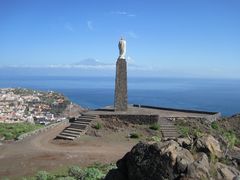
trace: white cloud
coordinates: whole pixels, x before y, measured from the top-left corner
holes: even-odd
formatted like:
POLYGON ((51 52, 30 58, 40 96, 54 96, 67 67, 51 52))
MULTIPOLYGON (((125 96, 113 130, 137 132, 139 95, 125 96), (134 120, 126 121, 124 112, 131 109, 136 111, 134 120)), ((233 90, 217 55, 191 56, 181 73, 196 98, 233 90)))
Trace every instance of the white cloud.
POLYGON ((92 21, 87 20, 89 21, 87 21, 87 26, 90 31, 92 31, 94 29, 93 26, 93 25, 92 21))
POLYGON ((128 31, 127 34, 128 36, 132 38, 137 39, 138 37, 136 33, 132 31, 128 31))
POLYGON ((130 64, 135 64, 135 62, 129 55, 127 58, 127 62, 130 64))
POLYGON ((74 32, 74 29, 71 23, 67 22, 66 24, 65 22, 64 28, 69 31, 72 32, 74 32))
POLYGON ((122 15, 123 16, 132 17, 136 17, 136 15, 131 13, 129 13, 125 11, 112 11, 111 14, 122 15))

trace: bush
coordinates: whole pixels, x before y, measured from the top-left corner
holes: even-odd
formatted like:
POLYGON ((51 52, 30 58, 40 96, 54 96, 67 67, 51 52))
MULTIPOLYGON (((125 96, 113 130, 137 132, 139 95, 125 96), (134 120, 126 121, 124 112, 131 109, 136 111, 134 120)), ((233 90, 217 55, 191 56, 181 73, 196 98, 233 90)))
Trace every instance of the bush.
POLYGON ((56 177, 52 175, 45 171, 39 171, 36 176, 36 180, 54 180, 55 178, 56 177))
POLYGON ((102 128, 102 126, 99 122, 93 126, 93 128, 97 129, 97 130, 102 128))
POLYGON ((99 169, 93 168, 86 168, 84 171, 84 180, 99 180, 103 178, 104 176, 104 175, 99 169))
POLYGON ((13 134, 14 133, 8 132, 4 132, 3 135, 5 138, 5 140, 10 140, 15 138, 13 134))
POLYGON ((72 166, 74 167, 70 167, 68 171, 68 175, 75 178, 79 180, 82 180, 84 175, 84 172, 80 167, 76 166, 72 166))
POLYGON ((149 138, 147 138, 147 142, 148 141, 160 142, 161 140, 161 138, 157 136, 153 136, 149 138))
POLYGON ((193 134, 195 137, 199 137, 198 138, 203 136, 204 134, 201 130, 197 128, 198 129, 194 129, 193 134))
POLYGON ((73 177, 68 176, 64 177, 60 177, 55 180, 77 180, 73 177))
POLYGON ((0 123, 0 137, 3 136, 4 136, 6 140, 10 140, 15 139, 22 134, 35 130, 42 127, 41 125, 37 125, 28 123, 23 122, 25 123, 14 123, 10 124, 0 123))
POLYGON ((160 129, 160 125, 157 123, 155 123, 149 126, 149 128, 153 130, 159 130, 160 129))
POLYGON ((186 137, 190 134, 190 130, 189 127, 183 126, 178 126, 178 129, 183 136, 186 137))
POLYGON ((233 131, 229 131, 224 133, 224 137, 228 144, 230 148, 233 148, 237 142, 238 140, 235 134, 236 133, 231 132, 233 131))
POLYGON ((139 138, 139 135, 136 133, 131 133, 130 136, 130 138, 137 139, 139 138))
POLYGON ((218 126, 217 122, 212 122, 211 125, 212 128, 216 130, 220 129, 219 128, 219 124, 218 126))
POLYGON ((92 165, 87 168, 94 168, 98 169, 105 174, 106 174, 112 169, 116 169, 116 167, 117 169, 116 164, 111 163, 109 164, 105 164, 97 163, 97 162, 92 165))

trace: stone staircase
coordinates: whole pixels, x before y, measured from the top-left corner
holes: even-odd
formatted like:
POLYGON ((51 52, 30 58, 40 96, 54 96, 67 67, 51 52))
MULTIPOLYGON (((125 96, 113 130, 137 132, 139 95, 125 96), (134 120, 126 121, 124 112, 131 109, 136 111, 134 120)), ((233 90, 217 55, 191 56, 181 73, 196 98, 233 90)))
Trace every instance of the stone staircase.
POLYGON ((70 125, 63 130, 59 135, 57 135, 55 139, 61 139, 74 140, 74 139, 79 137, 84 134, 85 134, 88 128, 91 124, 92 120, 96 119, 98 117, 95 115, 82 114, 82 115, 75 119, 70 121, 70 125))
POLYGON ((171 120, 169 120, 166 118, 159 118, 159 122, 161 131, 163 136, 163 138, 175 138, 179 137, 179 134, 174 124, 171 120))

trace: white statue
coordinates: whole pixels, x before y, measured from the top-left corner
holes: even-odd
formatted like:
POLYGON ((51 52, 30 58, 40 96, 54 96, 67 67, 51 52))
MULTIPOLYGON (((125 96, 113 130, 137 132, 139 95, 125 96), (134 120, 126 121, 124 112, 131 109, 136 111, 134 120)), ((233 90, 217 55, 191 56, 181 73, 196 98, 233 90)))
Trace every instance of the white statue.
POLYGON ((125 59, 126 51, 126 41, 122 38, 121 38, 118 45, 119 49, 119 59, 125 59))

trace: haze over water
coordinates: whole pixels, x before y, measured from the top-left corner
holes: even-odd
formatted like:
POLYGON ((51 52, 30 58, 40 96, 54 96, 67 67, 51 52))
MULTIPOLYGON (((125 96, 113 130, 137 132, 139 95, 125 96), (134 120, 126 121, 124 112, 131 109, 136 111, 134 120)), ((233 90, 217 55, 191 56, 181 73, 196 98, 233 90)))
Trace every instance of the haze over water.
MULTIPOLYGON (((220 79, 173 78, 129 77, 128 82, 128 89, 129 103, 157 106, 176 108, 184 108, 209 111, 215 111, 220 112, 224 115, 229 116, 240 112, 240 80, 220 79)), ((86 108, 97 108, 113 104, 114 92, 114 77, 81 77, 75 76, 71 77, 63 76, 62 77, 56 76, 15 76, 13 75, 8 77, 0 76, 0 88, 15 87, 30 88, 40 90, 53 90, 62 93, 68 97, 74 102, 86 108)))

